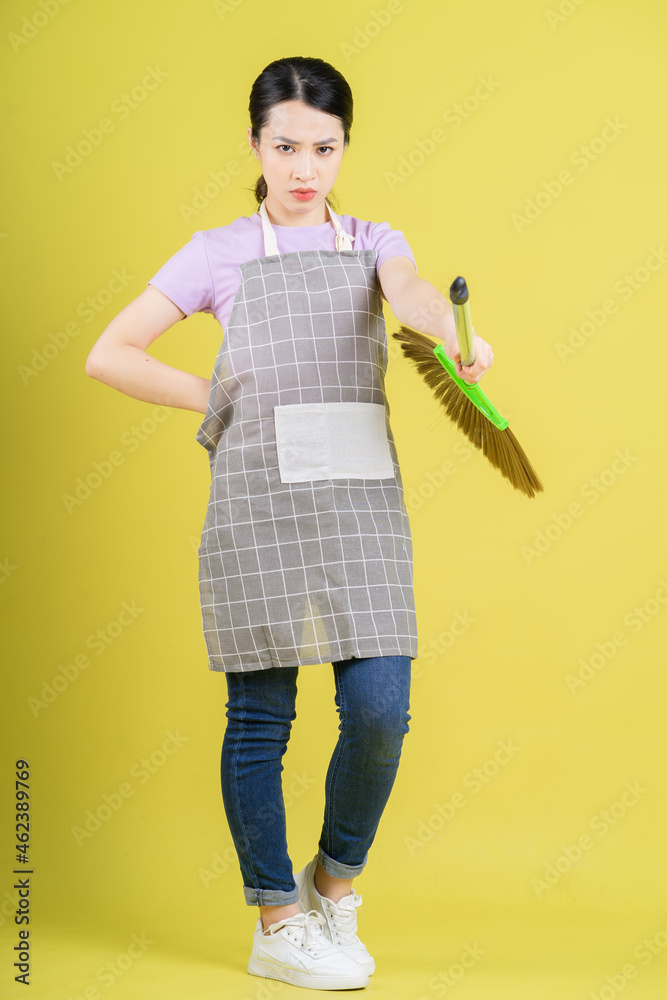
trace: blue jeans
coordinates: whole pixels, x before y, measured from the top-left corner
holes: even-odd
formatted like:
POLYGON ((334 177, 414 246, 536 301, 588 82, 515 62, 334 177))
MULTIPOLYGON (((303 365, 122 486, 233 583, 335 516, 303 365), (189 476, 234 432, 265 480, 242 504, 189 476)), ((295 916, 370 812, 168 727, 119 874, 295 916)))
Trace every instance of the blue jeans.
MULTIPOLYGON (((281 775, 295 709, 299 666, 226 673, 229 696, 226 713, 228 720, 221 753, 221 779, 224 808, 239 860, 247 905, 285 905, 299 900, 287 847, 285 811, 281 775)), ((408 731, 411 657, 397 655, 349 659, 332 663, 336 686, 335 701, 339 717, 339 736, 326 774, 324 819, 317 853, 323 869, 333 876, 349 879, 361 874, 396 777, 404 736, 408 731)))

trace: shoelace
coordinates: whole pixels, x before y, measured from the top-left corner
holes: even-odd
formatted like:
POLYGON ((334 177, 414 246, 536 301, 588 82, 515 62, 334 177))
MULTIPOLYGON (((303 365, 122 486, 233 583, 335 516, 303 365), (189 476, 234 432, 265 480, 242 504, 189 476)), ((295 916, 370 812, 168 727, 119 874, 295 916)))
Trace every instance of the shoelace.
POLYGON ((270 934, 275 933, 283 927, 294 928, 297 932, 297 939, 303 948, 314 953, 320 950, 326 950, 331 947, 322 930, 325 920, 322 914, 315 910, 311 910, 305 913, 299 913, 274 923, 267 929, 270 934))
POLYGON ((355 930, 356 922, 356 908, 362 904, 362 897, 354 892, 344 897, 336 903, 323 896, 328 910, 331 914, 337 934, 339 944, 344 946, 349 945, 358 945, 360 942, 355 930))

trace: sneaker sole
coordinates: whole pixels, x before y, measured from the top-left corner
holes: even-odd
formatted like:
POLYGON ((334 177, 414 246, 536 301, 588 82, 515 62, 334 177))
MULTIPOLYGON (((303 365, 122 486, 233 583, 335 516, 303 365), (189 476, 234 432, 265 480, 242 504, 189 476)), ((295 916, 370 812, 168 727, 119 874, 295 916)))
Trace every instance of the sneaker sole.
POLYGON ((289 984, 317 989, 328 989, 335 990, 366 987, 369 983, 369 977, 361 971, 358 976, 339 977, 331 976, 321 976, 299 972, 295 970, 277 966, 256 959, 250 958, 247 970, 249 974, 261 977, 275 979, 289 984))

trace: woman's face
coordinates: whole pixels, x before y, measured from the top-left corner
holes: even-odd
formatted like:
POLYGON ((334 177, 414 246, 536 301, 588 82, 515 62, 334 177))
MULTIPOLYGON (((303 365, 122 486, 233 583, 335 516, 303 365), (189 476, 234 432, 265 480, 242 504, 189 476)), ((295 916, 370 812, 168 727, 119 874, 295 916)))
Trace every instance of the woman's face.
POLYGON ((344 133, 340 119, 310 107, 299 101, 289 101, 273 106, 268 123, 261 130, 259 146, 255 144, 248 127, 248 136, 255 155, 260 161, 267 188, 267 208, 278 218, 301 217, 308 220, 307 224, 315 224, 312 219, 321 217, 322 223, 329 220, 323 203, 335 183, 341 164, 344 151, 344 133), (311 198, 299 199, 292 192, 300 188, 311 188, 315 193, 311 198))

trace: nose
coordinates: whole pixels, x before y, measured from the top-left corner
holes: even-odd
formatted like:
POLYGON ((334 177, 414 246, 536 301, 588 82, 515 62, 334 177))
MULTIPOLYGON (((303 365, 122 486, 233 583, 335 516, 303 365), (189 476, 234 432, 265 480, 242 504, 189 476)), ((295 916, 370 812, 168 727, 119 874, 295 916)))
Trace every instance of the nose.
POLYGON ((308 152, 302 152, 299 156, 294 169, 294 176, 305 184, 314 179, 315 173, 312 163, 312 154, 308 152))

